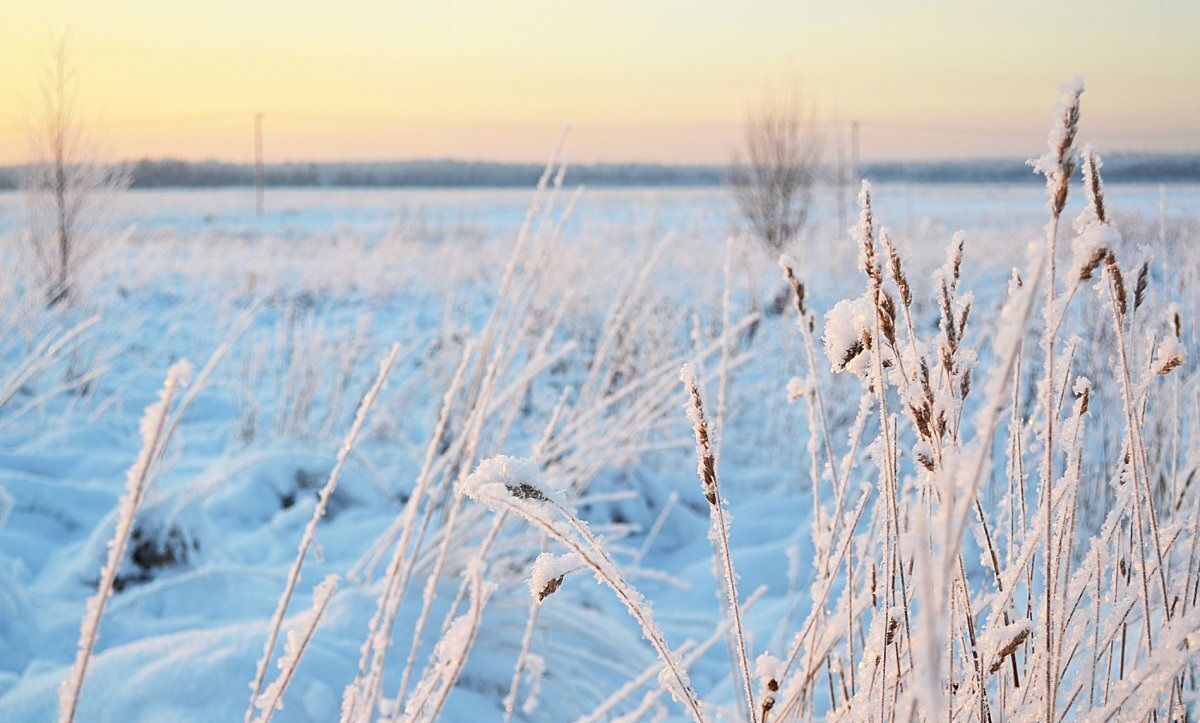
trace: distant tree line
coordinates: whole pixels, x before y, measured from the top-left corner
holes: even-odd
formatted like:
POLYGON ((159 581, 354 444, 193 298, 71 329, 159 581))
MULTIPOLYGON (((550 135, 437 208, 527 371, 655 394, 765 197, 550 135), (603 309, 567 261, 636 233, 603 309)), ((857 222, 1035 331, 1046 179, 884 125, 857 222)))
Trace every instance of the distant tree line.
MULTIPOLYGON (((275 163, 265 166, 266 183, 272 187, 530 187, 537 183, 543 166, 535 164, 441 160, 416 160, 392 162, 275 163)), ((881 182, 954 183, 1038 182, 1021 159, 948 161, 888 162, 862 164, 863 177, 881 182)), ((567 182, 599 186, 718 186, 727 180, 729 170, 724 166, 637 164, 583 164, 568 169, 567 182)), ((173 159, 143 159, 125 165, 133 188, 197 188, 253 185, 252 164, 215 161, 188 161, 173 159)), ((1113 154, 1105 159, 1105 178, 1111 182, 1200 182, 1200 154, 1113 154)), ((0 167, 0 191, 17 189, 26 167, 22 166, 0 167)))
MULTIPOLYGON (((393 162, 268 163, 264 168, 267 186, 275 187, 531 187, 537 183, 543 171, 543 166, 535 164, 441 160, 418 160, 393 162)), ((127 165, 133 188, 208 187, 246 186, 253 184, 253 168, 251 164, 210 161, 157 160, 143 159, 127 165)), ((671 185, 715 185, 720 183, 722 168, 702 166, 640 164, 592 164, 573 167, 568 172, 569 182, 601 186, 671 185)), ((0 168, 0 189, 15 189, 23 169, 19 167, 0 168)))
MULTIPOLYGON (((863 174, 867 179, 879 181, 898 181, 918 183, 986 183, 1038 181, 1024 162, 1009 160, 966 160, 968 161, 898 162, 864 164, 863 174)), ((1104 179, 1109 182, 1152 182, 1159 183, 1200 181, 1200 154, 1124 154, 1114 153, 1104 158, 1104 179)))

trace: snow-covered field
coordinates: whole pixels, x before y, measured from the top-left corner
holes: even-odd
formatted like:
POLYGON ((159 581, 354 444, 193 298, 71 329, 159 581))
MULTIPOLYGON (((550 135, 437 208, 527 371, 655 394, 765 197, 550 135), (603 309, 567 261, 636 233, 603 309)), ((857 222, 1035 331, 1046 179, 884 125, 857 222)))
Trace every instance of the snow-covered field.
MULTIPOLYGON (((648 599, 667 643, 687 662, 691 685, 713 715, 733 714, 745 698, 726 619, 679 367, 695 363, 716 445, 750 658, 798 649, 794 715, 816 716, 890 696, 921 702, 939 683, 887 686, 897 662, 955 682, 948 706, 974 700, 960 589, 921 555, 945 554, 949 544, 918 544, 951 514, 901 518, 911 578, 899 584, 946 605, 915 604, 915 630, 949 630, 952 656, 891 640, 902 604, 883 593, 887 505, 875 505, 882 469, 896 465, 898 493, 931 510, 953 489, 928 481, 906 406, 916 398, 896 389, 882 434, 874 395, 848 373, 834 373, 821 339, 827 311, 866 288, 851 230, 859 211, 824 195, 813 225, 792 254, 815 322, 816 368, 810 371, 794 301, 774 258, 746 243, 726 244, 736 221, 721 189, 587 189, 575 198, 568 179, 563 190, 268 190, 266 216, 255 218, 250 190, 127 192, 112 211, 110 231, 121 236, 72 312, 48 312, 24 293, 7 263, 0 272, 0 722, 53 721, 77 648, 86 599, 95 592, 126 480, 144 440, 138 424, 175 361, 192 362, 192 383, 177 392, 106 610, 80 699, 80 722, 235 721, 244 715, 270 623, 303 535, 364 397, 393 345, 398 351, 313 534, 265 681, 274 680, 287 629, 303 630, 315 587, 329 574, 340 578, 273 720, 336 721, 357 673, 360 699, 423 701, 428 716, 451 679, 441 717, 456 721, 503 720, 518 660, 513 719, 539 721, 687 716, 658 682, 658 656, 618 597, 573 559, 539 563, 535 588, 565 572, 560 588, 535 607, 527 584, 540 552, 564 553, 556 534, 587 538, 560 518, 549 532, 522 518, 551 508, 539 491, 506 516, 465 495, 489 480, 466 477, 481 461, 500 454, 532 459, 548 497, 578 511, 626 581, 648 599), (396 603, 392 633, 370 636, 381 600, 396 603), (883 647, 883 675, 863 646, 883 647), (852 609, 854 634, 837 637, 852 609), (889 433, 901 459, 885 460, 889 433)), ((1104 520, 1109 508, 1129 503, 1129 485, 1117 485, 1127 420, 1108 297, 1081 284, 1057 346, 1063 396, 1085 375, 1093 387, 1086 441, 1060 442, 1059 547, 1078 537, 1055 584, 1084 601, 1104 576, 1102 599, 1053 633, 1070 643, 1118 629, 1119 659, 1074 658, 1069 645, 1058 651, 1058 711, 1146 715, 1132 703, 1191 705, 1192 687, 1170 695, 1174 662, 1194 636, 1196 371, 1199 186, 1112 186, 1105 190, 1131 299, 1143 259, 1149 259, 1144 303, 1126 329, 1135 366, 1157 363, 1175 309, 1185 361, 1166 376, 1131 381, 1145 438, 1131 466, 1155 500, 1171 575, 1145 595, 1169 621, 1143 625, 1140 572, 1156 586, 1161 569, 1129 561, 1144 520, 1104 520), (1169 681, 1150 694, 1151 680, 1117 701, 1137 666, 1169 681), (1152 654, 1134 642, 1153 627, 1152 654)), ((1034 182, 1022 186, 875 185, 875 222, 891 230, 913 288, 912 333, 931 340, 895 357, 913 364, 941 332, 937 279, 954 231, 964 231, 964 260, 952 307, 972 306, 959 351, 964 367, 979 357, 972 396, 953 414, 954 438, 978 435, 993 385, 1013 266, 1028 280, 1045 245, 1046 193, 1034 182)), ((1010 456, 1008 395, 993 446, 997 451, 978 485, 1015 599, 998 596, 972 507, 963 555, 982 655, 1005 647, 1037 604, 1042 561, 1020 566, 1023 533, 1038 529, 1040 311, 1025 328, 1024 364, 998 382, 1017 380, 1017 454, 1010 456)), ((1006 682, 1007 665, 987 683, 996 720, 1037 710, 1037 699, 1006 682)), ((1070 287, 1072 221, 1084 206, 1076 183, 1061 227, 1060 284, 1070 287)), ((0 194, 0 238, 21 232, 23 198, 0 194)), ((1024 631, 1021 664, 1038 671, 1040 631, 1024 631)), ((1060 421, 1073 433, 1070 395, 1060 421)))

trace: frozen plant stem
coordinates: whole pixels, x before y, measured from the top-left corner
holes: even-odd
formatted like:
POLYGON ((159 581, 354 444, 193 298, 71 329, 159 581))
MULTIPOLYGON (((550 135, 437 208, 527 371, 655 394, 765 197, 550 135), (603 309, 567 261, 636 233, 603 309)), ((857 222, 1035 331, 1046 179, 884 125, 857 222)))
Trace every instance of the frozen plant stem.
POLYGON ((335 464, 326 483, 319 493, 318 500, 303 533, 284 588, 272 618, 266 642, 256 668, 255 678, 250 685, 251 691, 250 701, 244 715, 245 723, 252 719, 256 700, 261 692, 269 661, 273 654, 286 610, 300 578, 301 569, 313 540, 317 524, 323 516, 370 410, 383 387, 399 351, 399 346, 394 344, 385 358, 381 361, 376 379, 360 403, 354 420, 338 451, 335 464))
POLYGON ((736 576, 729 549, 728 528, 719 489, 715 458, 711 448, 708 429, 694 368, 689 363, 682 367, 680 378, 689 396, 688 416, 693 425, 698 461, 698 471, 704 495, 708 503, 712 528, 710 535, 721 567, 724 586, 726 591, 736 646, 738 672, 742 679, 748 714, 752 721, 757 719, 744 632, 742 624, 736 576))
POLYGON ((60 723, 72 723, 75 717, 83 684, 98 635, 100 622, 108 599, 111 595, 132 529, 138 508, 143 498, 153 470, 153 461, 168 440, 163 434, 170 406, 179 387, 186 385, 192 369, 186 361, 181 361, 170 367, 158 400, 146 407, 141 423, 143 446, 134 464, 127 473, 126 491, 119 504, 116 527, 109 543, 106 562, 101 570, 97 591, 88 601, 81 628, 78 650, 72 673, 61 685, 59 703, 60 723))
POLYGON ((1083 91, 1083 79, 1077 78, 1062 86, 1060 99, 1048 139, 1049 151, 1035 165, 1035 170, 1045 175, 1051 219, 1046 228, 1047 239, 1045 320, 1043 398, 1042 403, 1044 418, 1041 475, 1043 490, 1043 521, 1045 618, 1043 648, 1045 659, 1045 684, 1044 719, 1046 723, 1054 723, 1058 674, 1053 641, 1053 597, 1054 561, 1051 554, 1053 518, 1054 431, 1058 408, 1055 386, 1055 319, 1057 230, 1068 192, 1069 181, 1074 169, 1073 144, 1078 127, 1080 97, 1083 91))
MULTIPOLYGON (((408 691, 408 687, 414 668, 420 643, 436 597, 437 586, 442 577, 455 535, 462 506, 463 498, 457 487, 450 491, 451 498, 441 530, 441 537, 432 569, 427 577, 423 591, 422 608, 413 630, 408 655, 401 679, 397 700, 403 699, 408 691)), ((475 403, 458 463, 458 475, 461 479, 466 477, 470 462, 475 456, 484 424, 489 401, 491 397, 497 374, 496 362, 488 365, 483 381, 483 387, 475 403)))
POLYGON ((461 385, 466 367, 474 352, 474 345, 468 344, 444 395, 435 429, 428 442, 423 463, 401 517, 401 527, 386 574, 386 585, 378 600, 377 610, 370 623, 368 637, 363 647, 356 678, 345 691, 343 705, 345 717, 353 720, 355 711, 373 711, 381 689, 383 672, 391 642, 394 623, 415 562, 409 551, 410 539, 416 524, 416 515, 428 491, 432 470, 447 430, 451 410, 461 385))
POLYGON ((287 653, 280 659, 281 672, 278 679, 268 687, 257 703, 264 711, 255 723, 269 723, 275 711, 282 708, 282 698, 294 675, 299 663, 311 640, 320 622, 337 587, 338 579, 337 575, 329 575, 313 592, 313 605, 298 635, 289 632, 287 653))
POLYGON ((462 484, 463 493, 477 502, 485 504, 495 511, 505 510, 518 515, 575 554, 595 574, 597 579, 610 588, 638 623, 644 636, 655 649, 665 666, 660 679, 693 720, 702 723, 707 719, 677 652, 672 651, 641 594, 626 581, 596 538, 586 531, 584 524, 568 509, 542 489, 535 466, 527 461, 499 456, 484 461, 462 484), (550 511, 563 515, 578 537, 554 522, 550 511))
MULTIPOLYGON (((536 628, 540 606, 540 601, 535 597, 531 597, 524 630, 521 641, 521 647, 514 668, 508 692, 503 701, 504 717, 504 723, 509 723, 515 711, 522 675, 527 667, 534 633, 536 628)), ((543 534, 541 548, 542 553, 546 553, 547 541, 543 534)))

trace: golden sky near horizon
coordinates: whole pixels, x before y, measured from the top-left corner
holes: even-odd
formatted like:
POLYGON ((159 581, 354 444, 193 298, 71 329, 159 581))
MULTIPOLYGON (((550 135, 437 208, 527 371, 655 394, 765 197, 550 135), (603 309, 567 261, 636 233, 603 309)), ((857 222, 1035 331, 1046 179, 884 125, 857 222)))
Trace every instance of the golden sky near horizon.
POLYGON ((85 115, 100 122, 113 156, 250 159, 254 113, 264 112, 268 160, 390 159, 418 157, 542 160, 565 122, 572 122, 571 156, 582 161, 719 162, 729 157, 747 104, 768 88, 799 79, 827 121, 859 119, 864 159, 1038 155, 1058 83, 1080 72, 1088 76, 1083 133, 1105 150, 1200 150, 1200 1, 1128 2, 881 2, 686 1, 428 2, 261 0, 39 0, 0 0, 0 163, 21 162, 27 151, 21 128, 39 100, 38 84, 52 35, 68 31, 85 115))

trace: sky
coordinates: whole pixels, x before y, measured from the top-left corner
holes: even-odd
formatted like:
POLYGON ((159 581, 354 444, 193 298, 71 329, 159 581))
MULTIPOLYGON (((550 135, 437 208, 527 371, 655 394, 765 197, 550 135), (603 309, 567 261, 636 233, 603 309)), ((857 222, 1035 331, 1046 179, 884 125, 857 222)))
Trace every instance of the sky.
POLYGON ((244 161, 252 159, 254 115, 262 112, 266 160, 381 160, 446 157, 509 161, 543 161, 565 124, 571 124, 570 154, 576 161, 720 163, 736 149, 748 107, 774 90, 797 87, 816 111, 831 148, 848 142, 850 120, 859 122, 860 156, 865 160, 1035 156, 1040 152, 1058 84, 1079 73, 1087 77, 1082 133, 1104 150, 1200 151, 1200 2, 1189 0, 1005 2, 710 0, 527 1, 273 0, 0 0, 0 164, 26 160, 28 119, 36 117, 51 39, 66 32, 77 71, 81 112, 100 132, 103 147, 115 158, 166 157, 244 161))

